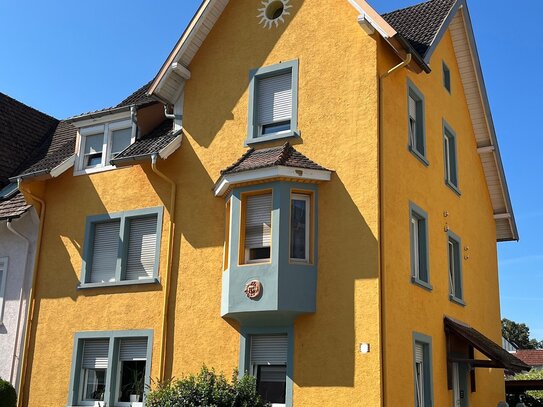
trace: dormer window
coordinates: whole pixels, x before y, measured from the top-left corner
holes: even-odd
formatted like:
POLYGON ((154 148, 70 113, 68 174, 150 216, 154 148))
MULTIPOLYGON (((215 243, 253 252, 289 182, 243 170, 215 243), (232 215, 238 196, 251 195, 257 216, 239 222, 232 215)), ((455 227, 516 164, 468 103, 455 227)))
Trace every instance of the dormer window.
POLYGON ((135 141, 135 127, 130 120, 126 120, 115 122, 102 124, 90 127, 85 127, 80 129, 80 146, 78 158, 78 164, 76 173, 90 173, 115 168, 110 162, 115 157, 135 141))

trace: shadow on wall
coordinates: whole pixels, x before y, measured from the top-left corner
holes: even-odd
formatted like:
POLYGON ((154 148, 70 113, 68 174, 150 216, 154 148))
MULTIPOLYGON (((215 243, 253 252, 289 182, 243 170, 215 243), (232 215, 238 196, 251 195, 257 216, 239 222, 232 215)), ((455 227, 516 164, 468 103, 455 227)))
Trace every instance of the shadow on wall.
MULTIPOLYGON (((335 173, 331 182, 319 186, 319 252, 317 298, 317 313, 301 317, 295 323, 294 382, 301 387, 354 387, 356 347, 355 326, 355 315, 363 329, 377 322, 364 320, 364 315, 375 315, 377 304, 368 304, 372 309, 355 310, 355 293, 360 295, 361 291, 356 291, 357 282, 370 280, 377 281, 378 260, 377 239, 341 180, 335 173)), ((358 297, 358 303, 364 300, 358 297)))
MULTIPOLYGON (((200 146, 209 147, 218 132, 222 129, 226 122, 234 120, 233 110, 240 100, 244 93, 248 91, 250 70, 261 67, 274 47, 302 6, 304 2, 291 2, 290 15, 285 18, 285 22, 276 27, 269 29, 260 24, 257 9, 263 6, 260 1, 249 0, 241 1, 230 2, 189 67, 191 71, 191 80, 186 83, 184 113, 186 129, 200 146), (237 29, 229 22, 241 19, 251 22, 237 29), (220 71, 216 65, 220 59, 220 71), (232 55, 241 56, 233 59, 232 55)), ((239 137, 241 143, 246 137, 247 126, 245 125, 239 137)), ((239 122, 248 123, 246 118, 241 120, 239 122)))

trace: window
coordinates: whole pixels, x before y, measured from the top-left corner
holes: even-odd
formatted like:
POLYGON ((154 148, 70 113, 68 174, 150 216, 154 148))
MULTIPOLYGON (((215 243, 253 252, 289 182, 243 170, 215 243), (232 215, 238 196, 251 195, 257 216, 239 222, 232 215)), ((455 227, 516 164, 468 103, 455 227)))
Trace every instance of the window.
POLYGON ((451 93, 451 74, 450 70, 447 65, 443 61, 443 83, 446 90, 450 93, 451 93))
POLYGON ((428 234, 427 215, 424 211, 413 204, 411 204, 410 213, 410 227, 411 249, 411 274, 413 282, 422 286, 425 288, 431 289, 429 278, 428 251, 428 234))
POLYGON ((75 338, 69 399, 71 405, 89 405, 94 406, 96 401, 103 401, 108 405, 123 407, 134 406, 133 402, 142 402, 146 388, 150 381, 150 366, 152 346, 152 331, 145 330, 141 331, 95 332, 77 333, 75 338))
POLYGON ((455 192, 459 193, 458 186, 458 173, 457 156, 456 135, 448 125, 444 124, 443 132, 444 136, 444 152, 445 174, 445 180, 446 184, 452 188, 455 192))
POLYGON ((5 297, 7 278, 8 257, 4 257, 0 259, 0 324, 2 323, 3 319, 4 308, 5 302, 5 297))
POLYGON ((272 193, 265 193, 263 194, 245 196, 243 200, 245 208, 244 213, 244 240, 243 244, 244 254, 244 263, 255 263, 268 262, 271 258, 271 236, 272 198, 272 193))
POLYGON ((135 128, 130 120, 127 121, 117 122, 80 129, 81 143, 79 159, 77 169, 79 173, 87 173, 102 170, 105 168, 115 168, 109 163, 113 158, 127 147, 133 143, 135 139, 135 128))
POLYGON ((424 111, 424 97, 410 81, 408 87, 408 118, 409 150, 417 156, 424 164, 428 165, 426 158, 424 111))
POLYGON ((415 407, 429 407, 433 406, 433 392, 432 385, 433 381, 432 376, 432 362, 431 358, 432 350, 432 339, 425 335, 414 333, 413 349, 414 368, 415 384, 415 407))
POLYGON ((249 124, 247 144, 281 138, 294 136, 297 130, 297 104, 298 82, 298 61, 291 61, 253 71, 251 75, 249 109, 249 124))
POLYGON ((461 266, 462 258, 460 237, 459 238, 450 231, 448 233, 448 264, 449 286, 449 291, 450 299, 463 304, 462 275, 461 266))
POLYGON ((141 210, 105 215, 91 216, 87 220, 81 287, 92 287, 98 285, 113 285, 117 284, 155 282, 158 275, 158 265, 159 261, 163 208, 151 208, 141 210))
POLYGON ((431 338, 421 334, 414 333, 414 342, 413 346, 414 360, 414 381, 415 407, 429 407, 433 406, 432 370, 431 351, 431 338))
POLYGON ((251 335, 250 366, 250 374, 256 376, 257 384, 257 390, 264 400, 270 403, 273 407, 286 405, 287 360, 288 358, 288 335, 251 335))
POLYGON ((310 260, 309 254, 310 250, 310 222, 311 198, 309 195, 299 194, 292 194, 291 198, 290 219, 290 260, 298 262, 309 262, 310 260))
POLYGON ((231 214, 231 199, 229 199, 226 204, 225 217, 225 236, 224 253, 223 266, 223 270, 227 270, 229 267, 230 240, 230 236, 231 214))

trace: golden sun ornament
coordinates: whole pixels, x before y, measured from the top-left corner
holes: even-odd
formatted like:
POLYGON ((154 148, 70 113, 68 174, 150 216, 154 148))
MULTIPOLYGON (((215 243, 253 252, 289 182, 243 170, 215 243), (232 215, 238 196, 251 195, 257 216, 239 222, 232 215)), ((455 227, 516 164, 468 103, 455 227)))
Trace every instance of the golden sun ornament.
POLYGON ((273 26, 278 27, 280 23, 284 23, 285 21, 284 17, 291 14, 288 10, 293 6, 289 4, 291 0, 263 0, 262 3, 262 7, 258 9, 259 13, 256 17, 260 19, 260 23, 266 28, 271 29, 273 26))

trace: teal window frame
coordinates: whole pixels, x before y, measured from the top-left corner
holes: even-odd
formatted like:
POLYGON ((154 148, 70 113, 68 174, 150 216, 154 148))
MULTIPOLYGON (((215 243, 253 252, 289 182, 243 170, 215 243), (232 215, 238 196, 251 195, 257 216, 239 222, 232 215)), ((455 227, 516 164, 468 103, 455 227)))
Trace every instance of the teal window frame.
POLYGON ((248 132, 245 144, 247 146, 258 143, 274 140, 299 136, 298 123, 298 109, 299 63, 298 59, 255 69, 250 72, 249 99, 248 132), (282 74, 288 72, 292 72, 292 114, 289 131, 282 131, 262 136, 259 134, 260 130, 257 121, 258 119, 256 102, 257 98, 257 84, 258 80, 282 74))
MULTIPOLYGON (((74 340, 68 397, 67 407, 86 406, 93 406, 94 402, 83 401, 79 400, 81 380, 80 379, 82 366, 83 346, 85 340, 100 339, 109 339, 108 363, 108 367, 106 375, 106 385, 104 395, 104 400, 107 406, 113 406, 117 404, 115 399, 116 393, 116 376, 117 366, 119 359, 120 340, 130 338, 147 338, 147 347, 145 377, 145 389, 147 389, 151 381, 151 372, 153 341, 153 330, 126 330, 122 331, 100 331, 78 332, 74 334, 74 340)), ((144 400, 147 392, 146 390, 144 393, 144 400)))
POLYGON ((443 60, 442 64, 443 80, 443 85, 444 87, 448 92, 450 95, 452 91, 451 88, 452 81, 451 83, 451 72, 449 68, 445 62, 443 60))
POLYGON ((450 230, 447 233, 447 257, 448 261, 447 266, 447 274, 449 282, 449 300, 463 306, 465 306, 464 297, 463 282, 462 261, 463 259, 461 238, 450 230), (454 247, 453 249, 454 261, 453 266, 454 268, 453 273, 454 279, 450 276, 451 260, 451 243, 454 247))
POLYGON ((413 342, 412 346, 413 352, 413 366, 414 378, 413 382, 414 386, 414 406, 417 406, 417 386, 416 382, 417 370, 415 354, 416 345, 419 344, 423 346, 423 369, 424 391, 424 407, 433 407, 434 394, 433 389, 433 371, 432 348, 432 337, 417 332, 413 332, 413 342))
POLYGON ((408 141, 408 149, 420 162, 426 166, 429 166, 429 162, 427 158, 426 131, 425 106, 425 98, 421 91, 417 88, 413 82, 408 79, 407 84, 407 119, 408 141), (411 119, 409 106, 411 97, 416 103, 416 132, 411 138, 411 119))
POLYGON ((453 190, 456 194, 461 195, 459 187, 458 155, 458 146, 457 148, 458 140, 457 135, 450 125, 443 119, 443 138, 444 160, 444 164, 445 184, 453 190))
POLYGON ((85 236, 83 252, 82 267, 79 289, 95 288, 99 287, 132 285, 143 284, 155 284, 160 282, 159 275, 160 251, 162 236, 163 213, 164 207, 155 207, 136 210, 89 216, 86 219, 85 236), (155 260, 153 271, 153 277, 148 279, 134 280, 129 280, 123 279, 126 269, 128 250, 128 244, 129 222, 133 219, 141 218, 157 216, 157 226, 155 260), (102 283, 89 283, 92 266, 93 247, 95 228, 97 224, 110 222, 113 221, 120 221, 119 247, 115 272, 115 281, 102 283))
POLYGON ((288 338, 287 369, 285 403, 285 407, 292 407, 293 403, 293 388, 294 378, 293 374, 294 346, 294 328, 291 324, 290 326, 276 327, 249 327, 245 326, 240 329, 240 342, 239 365, 239 376, 241 377, 245 374, 249 374, 250 368, 250 362, 251 336, 262 335, 286 334, 288 338))
POLYGON ((430 283, 429 250, 428 213, 412 202, 409 203, 409 220, 410 244, 411 282, 427 290, 432 290, 433 288, 430 283), (418 235, 415 236, 413 229, 413 217, 419 222, 417 225, 419 231, 418 235), (420 222, 423 222, 422 229, 420 231, 420 222), (418 274, 416 266, 418 260, 418 274), (421 276, 421 270, 423 273, 421 276))

